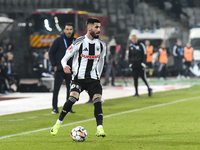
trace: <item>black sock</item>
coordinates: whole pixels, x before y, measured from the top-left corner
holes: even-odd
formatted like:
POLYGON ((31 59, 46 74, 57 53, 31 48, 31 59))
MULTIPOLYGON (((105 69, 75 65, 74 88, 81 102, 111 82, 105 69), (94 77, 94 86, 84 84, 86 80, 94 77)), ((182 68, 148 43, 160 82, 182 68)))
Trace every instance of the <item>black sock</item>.
POLYGON ((98 102, 94 103, 94 115, 96 119, 97 125, 98 126, 99 125, 103 125, 103 115, 101 102, 98 102))
POLYGON ((66 115, 71 109, 74 103, 75 102, 73 102, 69 100, 67 100, 64 105, 63 108, 62 112, 60 113, 59 120, 62 121, 63 121, 63 120, 66 115))

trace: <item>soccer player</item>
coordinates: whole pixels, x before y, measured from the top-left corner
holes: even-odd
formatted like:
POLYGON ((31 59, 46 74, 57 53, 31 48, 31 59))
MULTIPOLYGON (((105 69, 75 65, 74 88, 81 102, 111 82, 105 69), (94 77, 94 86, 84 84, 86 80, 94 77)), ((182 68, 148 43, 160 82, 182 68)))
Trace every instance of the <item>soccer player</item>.
POLYGON ((102 87, 100 83, 100 78, 103 68, 104 63, 104 59, 106 52, 106 45, 99 37, 100 32, 101 24, 99 20, 95 18, 88 18, 86 22, 87 27, 87 31, 86 35, 78 38, 68 49, 66 53, 61 62, 65 73, 68 74, 72 72, 72 79, 70 96, 64 105, 61 113, 60 114, 59 118, 55 124, 50 131, 51 135, 56 135, 64 118, 71 109, 74 103, 79 100, 79 96, 82 91, 85 90, 87 91, 94 104, 94 115, 96 119, 97 127, 96 136, 100 136, 105 137, 106 135, 103 128, 103 114, 101 101, 102 91, 102 87), (72 69, 67 63, 73 55, 72 69))
POLYGON ((130 65, 129 65, 132 69, 134 81, 135 90, 135 94, 134 97, 138 97, 139 96, 138 91, 138 80, 139 76, 140 76, 146 85, 148 89, 148 95, 151 96, 152 96, 152 90, 149 85, 146 78, 146 70, 145 72, 146 64, 146 55, 147 53, 144 44, 140 42, 139 43, 136 35, 133 35, 131 39, 131 42, 129 46, 129 57, 128 55, 130 65))

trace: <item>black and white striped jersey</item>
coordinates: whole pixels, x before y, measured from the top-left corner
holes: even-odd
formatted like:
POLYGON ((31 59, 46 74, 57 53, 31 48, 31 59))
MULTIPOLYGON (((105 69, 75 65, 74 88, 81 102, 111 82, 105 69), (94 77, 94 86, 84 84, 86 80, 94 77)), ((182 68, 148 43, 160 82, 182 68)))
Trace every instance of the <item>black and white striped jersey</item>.
POLYGON ((97 39, 91 40, 85 35, 78 38, 76 40, 67 50, 65 56, 62 58, 61 63, 63 68, 65 68, 67 66, 67 62, 73 55, 72 70, 72 79, 94 79, 99 80, 103 69, 104 63, 104 59, 106 52, 106 44, 101 39, 97 39))

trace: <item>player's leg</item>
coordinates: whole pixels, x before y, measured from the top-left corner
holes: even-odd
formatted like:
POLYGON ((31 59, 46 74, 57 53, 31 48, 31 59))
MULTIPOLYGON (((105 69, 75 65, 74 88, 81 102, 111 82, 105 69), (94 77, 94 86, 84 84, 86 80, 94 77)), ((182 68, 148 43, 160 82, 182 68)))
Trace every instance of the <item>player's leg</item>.
POLYGON ((150 62, 147 62, 146 65, 146 75, 148 79, 150 76, 150 62))
POLYGON ((94 106, 94 115, 96 119, 97 126, 102 125, 103 125, 103 114, 101 100, 101 94, 95 94, 92 99, 94 106))
POLYGON ((185 79, 185 78, 183 74, 184 72, 183 67, 183 63, 181 58, 180 60, 180 64, 179 68, 180 66, 179 70, 180 68, 181 79, 185 79))
POLYGON ((159 80, 162 72, 163 64, 161 63, 159 63, 158 72, 158 76, 157 76, 158 78, 159 80))
POLYGON ((109 79, 110 73, 111 68, 109 63, 106 63, 106 67, 105 80, 103 84, 104 86, 108 84, 109 83, 109 79))
POLYGON ((189 75, 190 72, 189 71, 190 65, 191 67, 191 62, 186 61, 185 63, 186 67, 185 74, 188 80, 190 78, 190 74, 189 75))
POLYGON ((62 112, 61 112, 58 120, 57 120, 55 125, 51 128, 50 132, 52 135, 56 135, 58 131, 58 130, 60 127, 64 118, 71 109, 73 105, 77 100, 78 102, 79 94, 80 93, 72 91, 70 94, 70 97, 69 98, 65 103, 63 107, 63 108, 62 112))
POLYGON ((132 71, 133 76, 134 80, 135 93, 134 97, 138 97, 139 96, 138 91, 138 76, 139 78, 138 70, 133 68, 132 71))
POLYGON ((59 118, 56 123, 52 128, 50 131, 50 132, 52 135, 56 135, 60 126, 61 125, 64 118, 71 109, 73 105, 76 101, 78 101, 81 90, 81 86, 76 82, 72 81, 71 90, 70 95, 68 99, 65 103, 63 107, 62 112, 60 114, 59 118))
POLYGON ((190 79, 190 72, 191 62, 188 62, 187 71, 188 71, 187 74, 187 79, 190 79))
POLYGON ((148 89, 148 95, 151 96, 152 96, 153 92, 152 94, 152 90, 149 85, 146 77, 146 73, 144 72, 146 72, 144 68, 140 70, 140 75, 142 79, 146 85, 148 89))
POLYGON ((61 85, 63 81, 63 79, 62 72, 57 71, 56 70, 55 74, 54 78, 55 76, 54 85, 53 95, 52 104, 53 108, 52 113, 59 113, 57 103, 58 105, 58 96, 61 85))
POLYGON ((151 61, 150 65, 150 69, 149 74, 151 77, 153 74, 154 69, 153 68, 153 63, 151 61))
POLYGON ((105 137, 106 135, 105 131, 104 133, 103 124, 103 116, 102 105, 101 101, 102 95, 102 88, 100 84, 100 81, 96 80, 98 81, 95 81, 91 82, 88 88, 88 92, 90 96, 92 99, 94 106, 94 115, 96 119, 97 127, 96 136, 100 136, 105 137))
MULTIPOLYGON (((66 95, 66 100, 68 100, 70 95, 70 89, 71 77, 72 79, 71 74, 65 74, 64 72, 64 76, 66 85, 67 94, 66 92, 67 97, 66 95)), ((68 112, 71 113, 75 113, 72 109, 68 112)))
POLYGON ((163 77, 166 81, 167 69, 167 68, 166 64, 162 64, 164 65, 163 68, 163 73, 162 71, 163 75, 163 77))
POLYGON ((78 101, 79 97, 79 93, 75 91, 72 91, 70 94, 69 98, 68 99, 65 103, 63 107, 63 109, 61 113, 60 114, 59 119, 61 122, 69 111, 70 113, 70 111, 72 108, 73 104, 77 101, 78 101))
POLYGON ((97 130, 95 135, 99 137, 100 136, 105 137, 106 135, 105 131, 104 133, 103 124, 103 113, 102 109, 101 96, 100 94, 96 94, 94 95, 92 101, 93 99, 94 109, 94 115, 96 119, 97 126, 97 130))

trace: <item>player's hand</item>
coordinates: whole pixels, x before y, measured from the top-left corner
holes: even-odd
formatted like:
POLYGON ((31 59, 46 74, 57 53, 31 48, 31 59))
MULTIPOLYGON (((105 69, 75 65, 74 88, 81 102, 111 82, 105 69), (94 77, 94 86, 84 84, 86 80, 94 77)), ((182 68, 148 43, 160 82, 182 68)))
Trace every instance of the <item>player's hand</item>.
POLYGON ((53 69, 55 71, 57 71, 57 66, 54 66, 53 69))
POLYGON ((71 67, 67 65, 64 69, 63 69, 66 74, 70 74, 71 72, 70 68, 71 70, 71 67))
POLYGON ((141 63, 141 66, 144 68, 146 68, 146 64, 145 63, 141 63))

